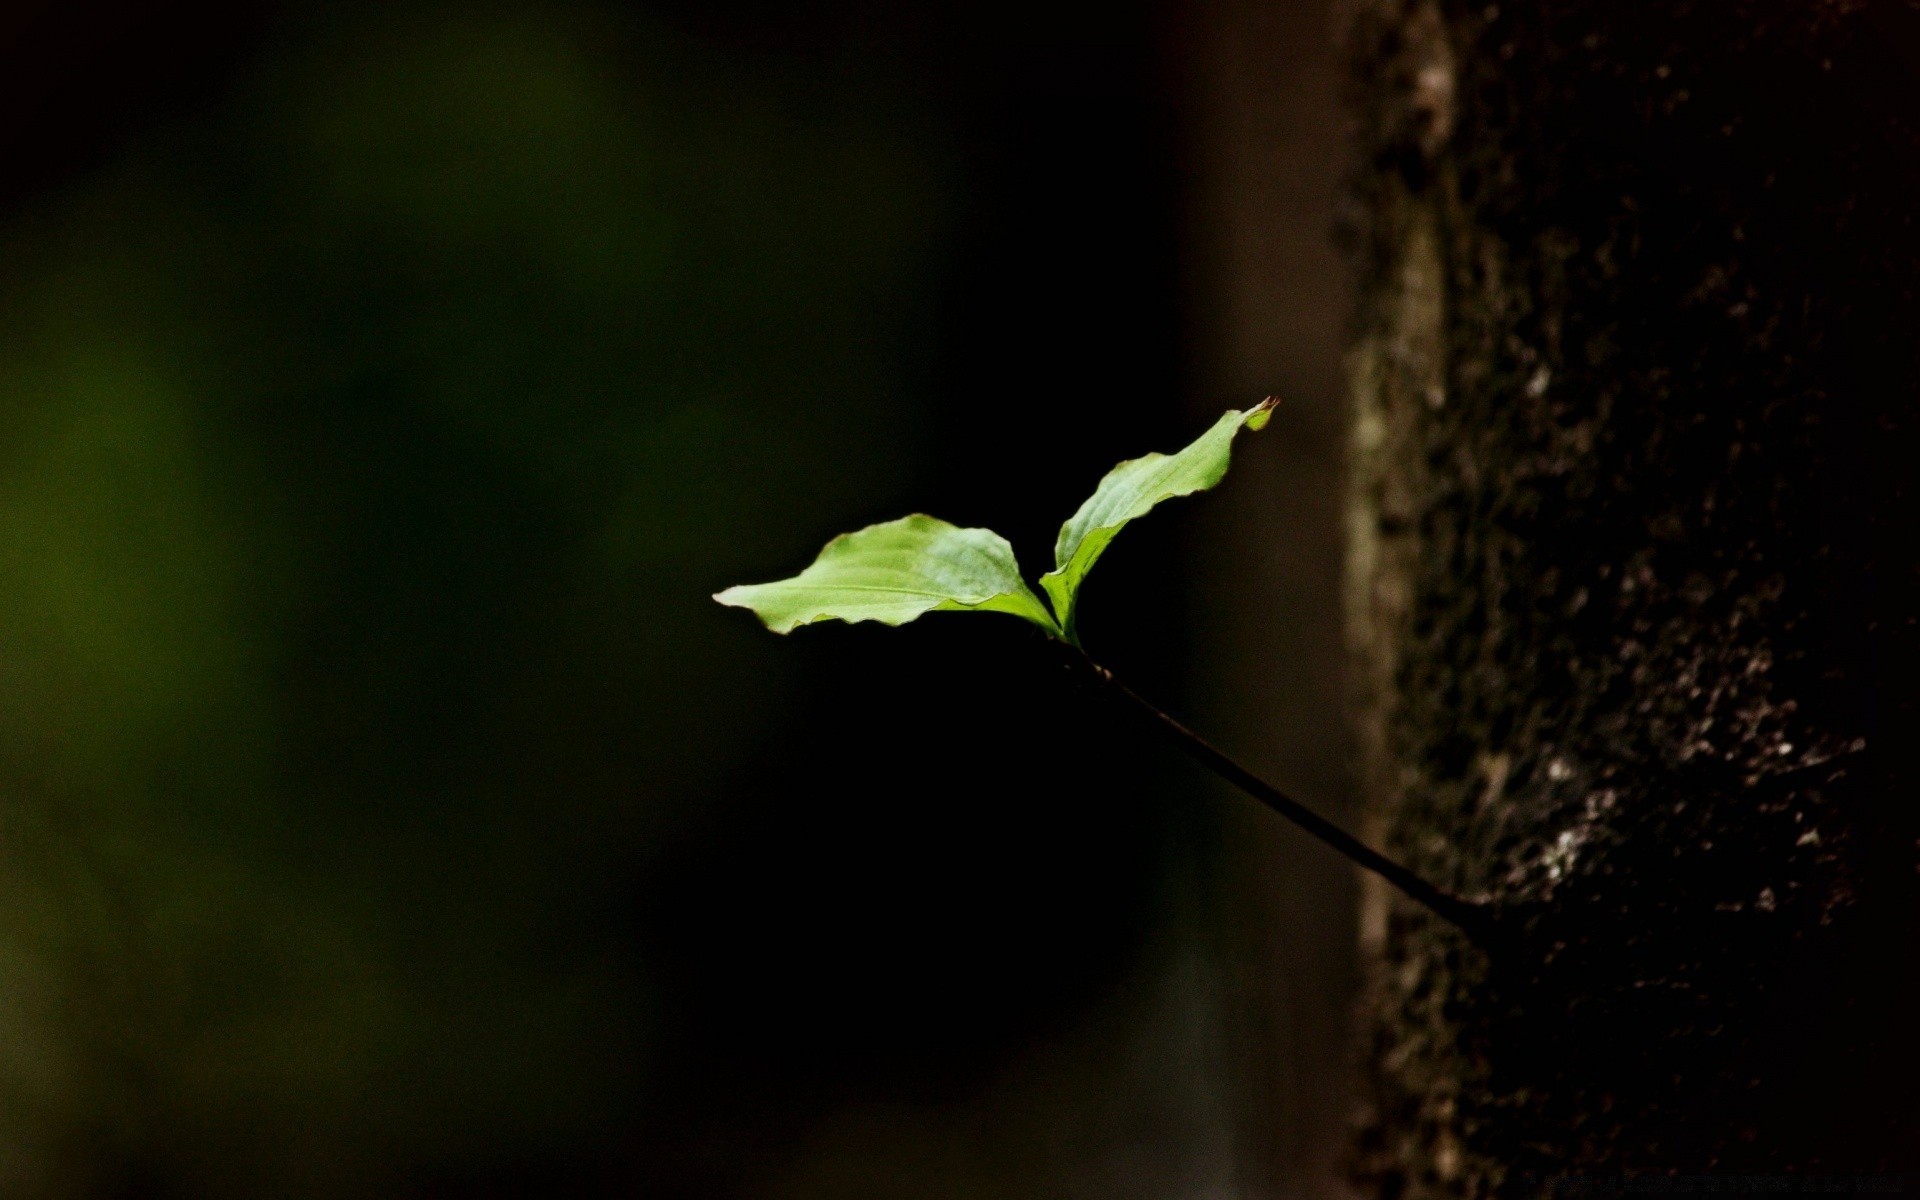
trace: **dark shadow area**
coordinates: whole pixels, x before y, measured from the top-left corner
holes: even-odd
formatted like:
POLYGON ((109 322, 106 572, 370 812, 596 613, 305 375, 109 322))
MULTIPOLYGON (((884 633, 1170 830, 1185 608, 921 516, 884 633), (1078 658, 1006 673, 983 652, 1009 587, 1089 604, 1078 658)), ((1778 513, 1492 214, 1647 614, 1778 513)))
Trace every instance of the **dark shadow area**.
MULTIPOLYGON (((1076 708, 1030 631, 995 617, 769 635, 706 598, 721 586, 791 573, 832 533, 916 509, 1006 532, 1037 571, 1058 524, 1113 461, 1190 437, 1194 314, 1183 309, 1190 164, 1174 45, 1189 16, 1161 4, 676 4, 39 6, 9 17, 0 62, 9 170, 0 197, 0 830, 0 1192, 25 1197, 1195 1195, 1230 1184, 1235 1104, 1213 1075, 1224 1035, 1193 948, 1215 818, 1186 770, 1076 708)), ((1087 636, 1144 691, 1177 699, 1191 642, 1180 560, 1191 523, 1139 528, 1089 587, 1087 636)), ((1203 414, 1249 397, 1207 394, 1203 414)))

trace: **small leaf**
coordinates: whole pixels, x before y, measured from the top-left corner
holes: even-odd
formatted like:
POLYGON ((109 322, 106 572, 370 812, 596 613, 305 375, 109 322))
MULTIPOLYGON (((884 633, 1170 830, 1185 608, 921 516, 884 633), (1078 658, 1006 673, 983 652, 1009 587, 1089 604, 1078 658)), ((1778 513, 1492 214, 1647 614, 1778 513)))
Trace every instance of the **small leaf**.
POLYGON ((1045 607, 1021 577, 1014 553, 1006 539, 987 529, 961 527, 917 513, 833 538, 809 567, 795 577, 771 583, 731 587, 713 596, 721 604, 752 609, 768 628, 779 634, 818 620, 875 621, 898 626, 931 611, 994 611, 1020 616, 1057 637, 1060 631, 1045 607))
POLYGON ((1164 500, 1211 489, 1228 470, 1233 440, 1242 427, 1257 431, 1264 427, 1277 400, 1269 398, 1248 410, 1227 412, 1201 437, 1173 455, 1154 453, 1120 463, 1104 477, 1094 493, 1062 527, 1056 541, 1056 568, 1040 579, 1067 636, 1074 637, 1077 595, 1087 574, 1120 530, 1164 500))

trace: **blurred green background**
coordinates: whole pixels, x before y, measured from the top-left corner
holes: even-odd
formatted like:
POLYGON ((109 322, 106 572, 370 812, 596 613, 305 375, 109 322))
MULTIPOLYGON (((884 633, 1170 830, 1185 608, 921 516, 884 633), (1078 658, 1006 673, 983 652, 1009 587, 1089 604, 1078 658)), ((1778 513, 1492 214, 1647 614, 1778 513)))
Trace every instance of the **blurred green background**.
MULTIPOLYGON (((24 6, 0 28, 10 174, 0 205, 0 1196, 255 1197, 1217 1195, 1236 1100, 1202 1066, 1223 1053, 1198 989, 1222 834, 1188 774, 1078 706, 1024 626, 981 619, 771 636, 706 598, 720 586, 790 573, 830 534, 914 509, 1003 530, 1037 564, 1058 522, 1115 458, 1179 444, 1239 392, 1189 407, 1194 322, 1181 231, 1191 161, 1174 61, 1184 9, 1143 3, 668 3, 24 6)), ((1174 699, 1191 646, 1177 564, 1195 519, 1183 513, 1136 530, 1091 586, 1086 634, 1142 686, 1174 699)))

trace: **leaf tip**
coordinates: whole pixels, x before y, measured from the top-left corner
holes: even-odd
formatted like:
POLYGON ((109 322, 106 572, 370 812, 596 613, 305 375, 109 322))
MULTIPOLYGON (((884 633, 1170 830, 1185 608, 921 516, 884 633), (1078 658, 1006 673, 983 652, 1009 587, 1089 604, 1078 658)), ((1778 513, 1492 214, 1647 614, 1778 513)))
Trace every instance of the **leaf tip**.
POLYGON ((1269 395, 1247 413, 1244 423, 1246 428, 1257 432, 1266 426, 1274 410, 1280 402, 1280 397, 1269 395))
POLYGON ((783 622, 756 602, 757 585, 737 585, 712 594, 711 598, 721 605, 744 609, 752 612, 765 628, 772 632, 783 635, 805 621, 783 622))

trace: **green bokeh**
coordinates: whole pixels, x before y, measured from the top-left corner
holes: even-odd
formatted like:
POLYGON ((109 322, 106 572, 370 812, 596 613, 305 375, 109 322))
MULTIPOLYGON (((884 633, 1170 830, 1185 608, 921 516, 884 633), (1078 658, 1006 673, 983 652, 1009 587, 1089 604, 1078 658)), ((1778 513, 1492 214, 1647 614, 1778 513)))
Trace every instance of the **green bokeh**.
POLYGON ((613 1140, 647 1096, 649 982, 643 961, 618 942, 623 877, 656 856, 778 707, 786 677, 777 645, 704 597, 888 506, 922 450, 912 353, 941 219, 942 163, 911 91, 860 73, 782 74, 744 54, 722 58, 631 18, 527 5, 439 19, 394 8, 299 26, 215 108, 171 119, 0 231, 0 627, 0 1043, 0 1194, 57 1197, 161 1187, 203 1196, 376 1195, 406 1190, 395 1163, 482 1167, 613 1140))

